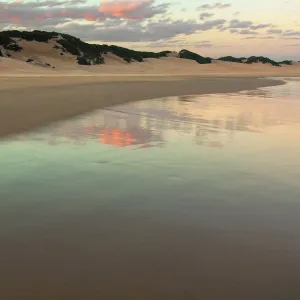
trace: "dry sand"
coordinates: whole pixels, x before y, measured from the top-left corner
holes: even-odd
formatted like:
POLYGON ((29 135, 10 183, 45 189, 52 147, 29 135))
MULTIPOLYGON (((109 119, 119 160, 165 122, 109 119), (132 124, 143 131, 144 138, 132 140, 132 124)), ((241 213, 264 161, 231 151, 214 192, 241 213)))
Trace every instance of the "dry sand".
POLYGON ((61 56, 57 53, 52 53, 53 51, 49 54, 40 50, 37 52, 27 46, 27 50, 13 55, 16 59, 4 58, 0 58, 0 77, 16 77, 33 76, 37 77, 44 76, 95 76, 99 77, 130 76, 168 76, 172 75, 183 76, 189 75, 198 76, 234 76, 232 77, 241 76, 245 77, 262 76, 300 76, 300 63, 296 62, 291 66, 285 65, 281 67, 274 67, 270 64, 254 63, 249 65, 245 64, 236 63, 213 60, 211 64, 207 64, 201 65, 191 60, 169 57, 157 59, 146 59, 143 63, 135 62, 128 64, 118 57, 111 54, 104 55, 105 60, 105 64, 93 66, 82 66, 77 64, 74 56, 68 54, 61 56), (33 58, 36 62, 43 63, 49 63, 52 67, 39 67, 32 64, 24 62, 28 58, 33 58), (52 66, 56 67, 53 70, 52 66))

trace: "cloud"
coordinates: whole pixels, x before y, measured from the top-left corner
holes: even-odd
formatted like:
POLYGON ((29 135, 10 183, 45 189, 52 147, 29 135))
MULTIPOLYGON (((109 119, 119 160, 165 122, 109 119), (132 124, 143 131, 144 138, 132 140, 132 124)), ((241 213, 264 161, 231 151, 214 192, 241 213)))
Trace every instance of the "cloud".
MULTIPOLYGON (((167 19, 163 19, 159 21, 149 21, 146 23, 139 20, 129 20, 121 22, 118 20, 107 20, 102 23, 88 23, 79 25, 78 22, 68 22, 56 26, 54 31, 62 31, 88 41, 115 42, 150 42, 170 39, 179 36, 185 36, 193 34, 197 32, 210 30, 216 28, 221 24, 227 22, 223 19, 211 20, 200 23, 192 20, 186 21, 179 20, 173 21, 167 19)), ((50 30, 51 26, 49 26, 45 29, 50 30)))
POLYGON ((243 29, 239 31, 239 34, 246 35, 257 35, 258 33, 257 32, 246 29, 243 29))
POLYGON ((267 33, 272 34, 281 34, 282 32, 282 30, 278 29, 271 29, 267 30, 267 33))
POLYGON ((284 32, 283 31, 282 36, 300 36, 300 31, 288 30, 284 32))
POLYGON ((207 40, 201 41, 199 41, 195 43, 191 43, 187 42, 184 40, 172 40, 168 41, 162 41, 148 44, 147 46, 151 48, 158 48, 163 49, 161 48, 170 49, 174 48, 175 45, 177 49, 190 48, 210 48, 213 46, 212 42, 207 40))
POLYGON ((219 9, 223 9, 231 7, 231 4, 226 3, 222 3, 219 2, 212 4, 205 4, 198 7, 198 10, 210 10, 219 9))
POLYGON ((228 30, 232 33, 247 34, 252 34, 254 35, 259 34, 255 31, 257 30, 265 28, 270 27, 273 25, 271 24, 265 24, 267 23, 261 24, 253 24, 253 22, 251 21, 241 21, 237 19, 234 19, 230 21, 228 26, 223 29, 230 29, 228 30))
POLYGON ((212 20, 206 21, 202 23, 198 24, 198 30, 207 31, 205 30, 210 30, 216 28, 220 28, 218 27, 226 23, 226 20, 224 19, 214 19, 216 20, 212 20))
POLYGON ((102 1, 99 7, 87 4, 87 0, 68 0, 58 1, 46 0, 44 1, 31 1, 22 3, 18 2, 8 2, 0 1, 0 14, 0 23, 8 25, 11 23, 18 23, 35 28, 39 28, 44 25, 46 20, 51 22, 53 25, 62 23, 67 19, 79 21, 80 20, 85 20, 95 22, 101 22, 109 18, 118 19, 147 19, 166 12, 169 5, 168 3, 156 5, 154 0, 116 1, 102 1))
POLYGON ((272 36, 261 36, 263 37, 259 37, 259 39, 274 39, 274 37, 272 36))
POLYGON ((273 24, 268 24, 270 23, 266 24, 262 24, 254 25, 250 26, 250 29, 255 30, 266 28, 271 26, 273 24))
POLYGON ((204 20, 213 16, 215 14, 211 13, 201 13, 199 16, 200 19, 203 20, 204 20))
POLYGON ((300 40, 300 37, 284 37, 281 39, 286 40, 300 40))
POLYGON ((230 21, 228 28, 237 29, 244 28, 248 28, 252 26, 253 22, 251 21, 241 21, 237 19, 234 19, 230 21))
POLYGON ((34 1, 24 2, 23 1, 5 2, 1 1, 0 4, 2 4, 4 9, 12 8, 17 9, 23 8, 22 9, 28 8, 32 9, 33 8, 39 8, 54 7, 58 7, 62 6, 63 7, 69 5, 67 6, 72 6, 80 4, 85 4, 87 0, 70 0, 64 1, 66 0, 61 1, 47 0, 43 0, 45 1, 32 2, 34 1))
POLYGON ((118 1, 114 1, 108 0, 110 1, 101 1, 98 11, 109 17, 115 17, 129 19, 140 19, 149 18, 155 15, 155 14, 165 12, 165 8, 169 5, 165 4, 154 7, 154 0, 142 0, 136 1, 128 0, 118 1), (161 10, 163 7, 163 11, 161 10))
POLYGON ((241 39, 259 39, 263 40, 274 39, 274 37, 270 36, 264 36, 260 37, 256 36, 250 36, 248 37, 244 37, 241 39))

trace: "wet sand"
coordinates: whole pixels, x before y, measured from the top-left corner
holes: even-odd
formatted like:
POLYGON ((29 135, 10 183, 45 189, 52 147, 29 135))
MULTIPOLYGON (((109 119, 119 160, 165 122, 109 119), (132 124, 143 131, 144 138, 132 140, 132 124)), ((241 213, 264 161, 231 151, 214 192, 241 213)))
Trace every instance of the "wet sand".
POLYGON ((8 300, 209 300, 298 300, 300 293, 299 279, 300 273, 300 192, 299 188, 300 168, 300 90, 298 82, 288 82, 284 85, 236 94, 224 94, 189 97, 175 97, 130 103, 80 116, 31 132, 0 141, 0 299, 8 300))
POLYGON ((228 93, 255 89, 261 87, 283 84, 283 81, 266 79, 250 78, 224 77, 210 78, 190 76, 123 76, 99 77, 95 76, 75 77, 23 77, 15 78, 5 77, 1 78, 0 97, 0 137, 28 130, 93 110, 127 102, 148 99, 171 96, 217 93, 228 93))

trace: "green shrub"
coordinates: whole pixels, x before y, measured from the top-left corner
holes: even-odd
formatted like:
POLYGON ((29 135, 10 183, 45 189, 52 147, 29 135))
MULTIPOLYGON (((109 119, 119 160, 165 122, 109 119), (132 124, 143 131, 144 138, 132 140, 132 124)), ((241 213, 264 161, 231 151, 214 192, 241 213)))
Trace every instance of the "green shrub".
POLYGON ((207 64, 211 63, 211 58, 206 58, 199 55, 193 52, 189 51, 185 49, 184 49, 179 52, 179 56, 177 57, 181 58, 193 60, 200 64, 207 64))
POLYGON ((284 60, 280 62, 279 63, 279 64, 292 65, 292 60, 284 60))
POLYGON ((260 57, 252 56, 250 57, 249 57, 245 63, 248 64, 250 64, 260 62, 264 64, 268 63, 274 66, 279 66, 280 68, 280 64, 279 63, 272 60, 266 57, 258 56, 260 57))
POLYGON ((218 58, 218 60, 232 62, 243 63, 244 58, 245 59, 244 57, 238 58, 231 56, 226 56, 218 58))

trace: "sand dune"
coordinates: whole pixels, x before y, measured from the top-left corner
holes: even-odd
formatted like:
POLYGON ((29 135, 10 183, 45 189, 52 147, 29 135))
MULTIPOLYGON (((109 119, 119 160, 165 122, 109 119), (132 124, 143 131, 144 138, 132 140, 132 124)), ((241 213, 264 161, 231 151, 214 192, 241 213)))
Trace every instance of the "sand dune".
POLYGON ((15 39, 22 49, 4 51, 4 55, 10 57, 0 57, 0 75, 1 79, 0 92, 0 136, 14 133, 33 128, 95 109, 122 103, 129 101, 180 95, 236 92, 276 84, 282 84, 282 81, 260 80, 254 77, 295 77, 300 76, 300 63, 278 67, 260 63, 246 64, 214 60, 207 64, 200 64, 193 60, 176 57, 176 53, 170 53, 169 57, 148 58, 141 62, 135 62, 127 63, 123 58, 108 51, 103 56, 105 64, 91 65, 78 65, 76 55, 71 54, 64 49, 53 39, 46 42, 27 41, 15 39))
POLYGON ((41 64, 47 63, 56 68, 38 66, 17 59, 7 58, 0 58, 0 76, 59 76, 117 76, 124 75, 152 76, 163 75, 167 76, 182 75, 209 76, 300 76, 300 64, 298 63, 291 66, 286 65, 281 67, 274 67, 270 65, 259 63, 248 65, 237 63, 213 60, 211 64, 198 64, 194 61, 173 57, 169 57, 157 59, 147 59, 142 63, 136 62, 128 64, 120 58, 112 54, 105 55, 106 63, 102 65, 86 66, 77 65, 74 58, 69 55, 69 57, 61 58, 54 55, 51 57, 41 55, 37 53, 30 56, 25 53, 16 55, 18 58, 25 57, 31 57, 41 64))
POLYGON ((144 59, 144 62, 136 62, 128 63, 122 58, 111 53, 103 54, 105 64, 99 65, 86 66, 78 64, 76 56, 64 50, 62 46, 55 39, 50 39, 47 43, 34 41, 29 41, 18 38, 12 39, 23 49, 20 51, 4 51, 11 57, 7 58, 0 57, 0 76, 11 76, 15 77, 20 76, 92 76, 162 76, 186 75, 207 76, 300 76, 300 63, 294 62, 292 66, 286 65, 279 67, 275 67, 269 64, 256 63, 250 64, 245 64, 215 60, 210 64, 199 64, 193 60, 178 58, 176 52, 169 53, 167 57, 144 59))

